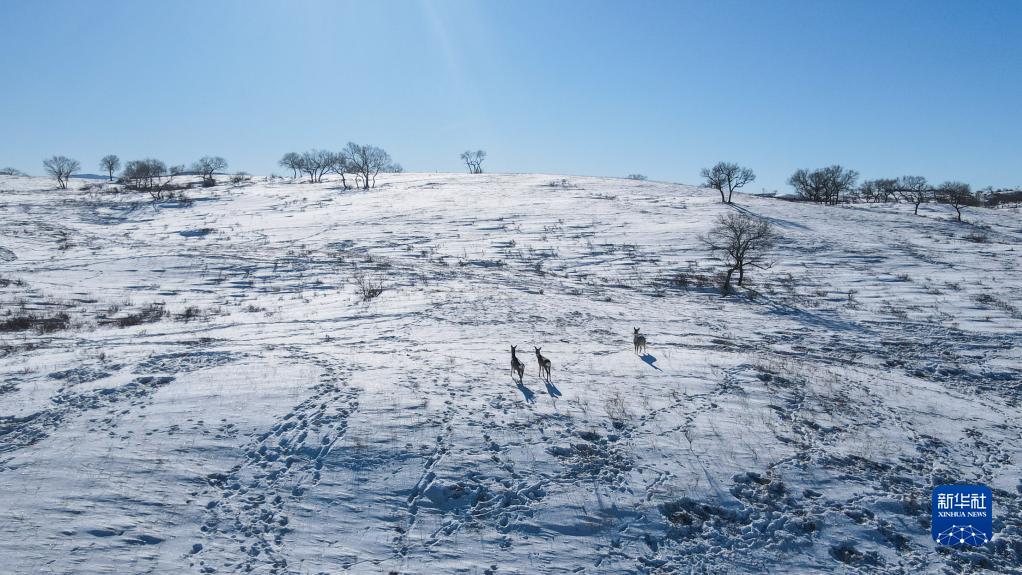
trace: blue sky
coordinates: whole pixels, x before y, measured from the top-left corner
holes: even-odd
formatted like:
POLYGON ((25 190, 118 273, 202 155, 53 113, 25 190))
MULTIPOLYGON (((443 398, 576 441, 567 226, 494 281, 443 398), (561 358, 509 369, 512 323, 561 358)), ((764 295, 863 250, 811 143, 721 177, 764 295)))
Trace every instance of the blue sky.
POLYGON ((339 149, 349 140, 380 145, 410 171, 461 171, 457 155, 466 148, 488 150, 487 170, 621 176, 638 171, 652 178, 697 184, 699 169, 725 158, 753 167, 760 178, 750 189, 787 189, 785 180, 793 170, 840 163, 873 178, 917 173, 933 180, 960 179, 977 186, 1022 186, 1022 1, 757 1, 739 2, 463 1, 177 0, 0 0, 0 165, 40 174, 42 157, 59 153, 80 159, 85 171, 99 172, 98 159, 109 152, 128 159, 152 156, 177 165, 211 153, 226 156, 232 169, 269 174, 282 153, 317 147, 339 149))

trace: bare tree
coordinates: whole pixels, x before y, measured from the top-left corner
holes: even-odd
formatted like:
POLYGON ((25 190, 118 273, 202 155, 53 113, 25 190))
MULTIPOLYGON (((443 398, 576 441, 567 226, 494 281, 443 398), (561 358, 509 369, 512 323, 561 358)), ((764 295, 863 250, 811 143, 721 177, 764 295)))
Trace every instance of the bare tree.
POLYGON ((350 163, 350 168, 356 175, 356 187, 360 181, 363 189, 368 189, 375 186, 375 178, 382 171, 397 171, 398 165, 394 163, 388 153, 382 149, 371 145, 360 145, 349 141, 343 153, 350 163))
POLYGON ((192 165, 192 170, 202 176, 204 186, 208 186, 215 185, 214 173, 225 170, 228 165, 227 161, 222 157, 216 156, 204 156, 192 165))
POLYGON ((795 189, 797 198, 801 200, 835 205, 841 201, 842 197, 853 191, 859 174, 854 170, 846 169, 837 164, 825 168, 810 170, 799 169, 789 178, 788 183, 795 189))
POLYGON ((12 167, 8 167, 0 169, 0 175, 15 176, 27 176, 24 172, 12 167))
POLYGON ((120 165, 120 160, 118 156, 112 154, 103 157, 100 162, 100 165, 103 170, 108 172, 109 181, 113 181, 113 173, 119 169, 120 165))
POLYGON ((329 170, 329 171, 340 175, 342 182, 343 189, 349 189, 346 178, 346 174, 351 170, 351 163, 345 152, 342 151, 333 155, 333 162, 329 170))
POLYGON ((747 267, 763 269, 770 266, 765 254, 776 241, 776 235, 771 225, 766 220, 739 213, 729 213, 718 218, 715 224, 702 240, 714 256, 726 265, 726 274, 722 291, 727 294, 730 290, 733 273, 738 272, 737 284, 742 286, 747 267))
POLYGON ((80 163, 76 160, 63 156, 54 156, 44 160, 43 164, 47 174, 57 179, 58 185, 60 189, 66 189, 68 180, 72 174, 80 168, 80 163))
POLYGON ((311 183, 321 183, 324 175, 333 170, 339 160, 339 155, 327 150, 317 149, 315 150, 310 150, 301 154, 298 164, 298 170, 308 175, 311 183))
POLYGON ((483 173, 481 165, 487 155, 485 151, 481 150, 477 150, 475 151, 466 151, 462 153, 460 157, 469 169, 469 173, 474 174, 479 174, 483 173))
POLYGON ((719 162, 714 167, 701 170, 701 175, 705 180, 705 186, 716 189, 721 195, 722 202, 731 203, 734 191, 755 180, 755 175, 751 169, 742 167, 735 163, 719 162))
POLYGON ((881 179, 867 180, 862 183, 859 188, 859 192, 863 200, 869 203, 885 203, 896 200, 898 196, 898 179, 880 178, 881 179))
POLYGON ((361 297, 363 301, 369 301, 377 297, 383 293, 386 288, 381 280, 368 276, 360 270, 356 270, 354 276, 354 280, 357 288, 357 292, 361 297))
POLYGON ((299 172, 309 175, 311 183, 315 183, 315 175, 317 172, 317 163, 315 153, 315 151, 312 150, 301 153, 296 165, 299 172))
POLYGON ((962 221, 962 215, 961 211, 963 207, 977 204, 974 194, 972 194, 970 185, 965 183, 954 181, 949 181, 943 183, 935 189, 935 197, 938 202, 946 204, 956 209, 957 221, 962 221))
POLYGON ((918 209, 921 203, 925 202, 933 197, 933 191, 924 177, 918 176, 903 176, 897 180, 897 192, 900 197, 906 201, 914 204, 914 214, 918 215, 918 209))
POLYGON ((149 159, 129 161, 125 165, 121 178, 132 189, 147 191, 157 200, 162 199, 163 193, 161 178, 167 174, 167 167, 161 160, 149 159))
POLYGON ((648 179, 645 175, 637 173, 627 175, 627 179, 631 180, 644 181, 648 179))
POLYGON ((282 167, 293 170, 293 179, 297 179, 302 160, 302 156, 295 152, 289 152, 284 154, 278 163, 282 167))

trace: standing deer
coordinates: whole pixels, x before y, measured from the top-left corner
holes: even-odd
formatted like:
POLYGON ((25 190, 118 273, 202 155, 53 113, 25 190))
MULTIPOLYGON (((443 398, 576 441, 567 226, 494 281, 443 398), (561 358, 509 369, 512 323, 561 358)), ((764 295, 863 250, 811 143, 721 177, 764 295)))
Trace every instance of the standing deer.
POLYGON ((550 382, 551 372, 551 363, 549 359, 541 355, 541 347, 535 347, 535 351, 539 369, 539 377, 544 378, 545 373, 545 380, 550 382))
POLYGON ((636 355, 640 353, 645 353, 646 344, 646 340, 645 336, 639 333, 640 328, 636 327, 635 326, 633 336, 633 342, 636 355))
POLYGON ((513 381, 516 372, 518 375, 518 382, 522 384, 524 371, 524 364, 516 356, 516 346, 511 346, 511 374, 513 381))

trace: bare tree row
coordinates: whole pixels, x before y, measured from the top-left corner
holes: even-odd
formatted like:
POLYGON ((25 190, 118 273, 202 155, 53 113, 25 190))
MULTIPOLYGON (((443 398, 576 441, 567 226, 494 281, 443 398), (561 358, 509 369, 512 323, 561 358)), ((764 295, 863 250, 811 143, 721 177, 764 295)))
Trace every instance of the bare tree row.
MULTIPOLYGON (((858 186, 859 173, 836 164, 822 168, 809 170, 800 168, 789 177, 788 184, 795 190, 795 200, 833 205, 844 202, 891 202, 902 201, 913 204, 915 215, 922 203, 933 201, 953 207, 960 222, 963 207, 983 204, 967 183, 948 181, 936 186, 931 186, 923 176, 903 176, 899 178, 882 178, 864 181, 858 186)), ((719 191, 722 202, 731 203, 735 191, 755 180, 755 175, 751 169, 729 162, 720 162, 711 168, 702 169, 701 175, 704 179, 704 185, 719 191)))
MULTIPOLYGON (((128 161, 119 179, 138 189, 151 189, 160 184, 160 178, 169 175, 181 175, 189 172, 183 165, 168 167, 161 160, 148 159, 128 161)), ((69 178, 82 167, 77 160, 63 156, 53 156, 42 161, 47 174, 55 178, 60 189, 66 189, 69 178)), ((229 163, 221 156, 204 156, 191 165, 190 173, 202 176, 204 186, 216 185, 215 174, 225 171, 229 163)), ((121 168, 121 159, 116 155, 111 154, 103 157, 99 164, 103 172, 107 173, 109 181, 113 181, 115 173, 121 168)))
POLYGON ((956 181, 947 181, 935 186, 929 184, 926 178, 921 176, 904 176, 897 178, 883 178, 866 180, 856 187, 858 172, 836 165, 816 170, 799 170, 789 178, 789 183, 796 191, 796 199, 833 205, 842 202, 866 202, 870 203, 903 201, 912 204, 916 215, 921 204, 931 201, 947 205, 955 209, 958 221, 962 221, 962 207, 980 205, 981 201, 973 194, 969 184, 956 181))
POLYGON ((347 175, 354 174, 355 186, 365 189, 375 186, 376 176, 380 173, 395 173, 403 171, 400 165, 394 162, 386 151, 379 147, 349 142, 341 152, 318 149, 310 150, 303 153, 290 152, 283 155, 279 162, 279 166, 292 170, 295 180, 302 174, 308 176, 311 183, 319 183, 327 173, 335 173, 341 176, 343 187, 348 188, 347 175))
MULTIPOLYGON (((799 169, 789 177, 788 183, 795 190, 795 200, 833 205, 844 202, 893 202, 902 201, 913 204, 916 215, 921 204, 933 201, 953 207, 960 222, 963 207, 984 204, 982 194, 972 192, 968 184, 952 180, 933 187, 921 175, 867 180, 858 185, 859 172, 837 165, 814 169, 799 169)), ((347 175, 353 175, 355 187, 366 189, 374 187, 377 175, 382 172, 399 172, 403 170, 382 148, 350 142, 339 152, 317 149, 301 153, 289 152, 280 159, 279 165, 292 170, 295 180, 300 174, 309 176, 310 182, 319 183, 327 173, 340 174, 344 188, 348 187, 347 175)), ((732 203, 734 192, 757 179, 752 169, 730 162, 720 162, 701 171, 705 186, 718 190, 723 203, 732 203)), ((151 190, 160 186, 162 177, 189 173, 183 165, 168 167, 161 161, 152 158, 127 162, 120 179, 135 189, 151 190)), ((46 173, 55 178, 60 188, 65 189, 72 174, 80 169, 79 161, 63 156, 54 156, 43 161, 46 173)), ((204 156, 191 165, 190 173, 202 176, 203 186, 216 185, 215 174, 225 171, 229 163, 221 156, 204 156)), ((462 152, 460 157, 473 175, 483 173, 482 164, 488 154, 482 150, 462 152)), ((101 159, 100 166, 111 181, 122 163, 117 155, 107 155, 101 159)), ((645 180, 642 174, 630 174, 629 179, 645 180)), ((7 174, 18 174, 18 170, 8 169, 7 174)))

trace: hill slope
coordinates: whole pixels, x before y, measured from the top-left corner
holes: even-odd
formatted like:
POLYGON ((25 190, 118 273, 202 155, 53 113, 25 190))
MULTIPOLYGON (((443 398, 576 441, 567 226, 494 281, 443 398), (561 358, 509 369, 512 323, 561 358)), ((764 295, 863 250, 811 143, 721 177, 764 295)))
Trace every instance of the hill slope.
POLYGON ((860 571, 865 572, 942 572, 979 564, 1017 573, 1022 557, 1019 482, 1022 313, 1012 297, 1022 285, 1018 210, 970 210, 963 225, 935 205, 914 216, 903 205, 824 207, 742 196, 737 207, 722 206, 707 190, 662 183, 557 176, 403 174, 383 177, 370 192, 278 181, 189 192, 192 201, 153 203, 141 195, 46 191, 47 180, 0 176, 0 507, 0 552, 12 573, 196 572, 311 573, 631 573, 860 571), (753 272, 749 290, 723 299, 701 280, 716 269, 698 240, 716 216, 734 208, 768 218, 782 235, 771 270, 753 272), (937 553, 929 537, 929 494, 933 484, 983 481, 995 490, 995 542, 982 549, 937 553), (509 377, 509 347, 517 344, 527 371, 522 387, 509 377), (533 345, 552 361, 552 382, 538 380, 533 345), (632 353, 633 326, 650 338, 646 357, 632 353), (363 302, 359 281, 383 293, 363 302))

